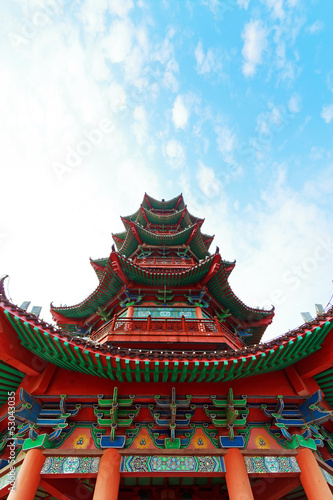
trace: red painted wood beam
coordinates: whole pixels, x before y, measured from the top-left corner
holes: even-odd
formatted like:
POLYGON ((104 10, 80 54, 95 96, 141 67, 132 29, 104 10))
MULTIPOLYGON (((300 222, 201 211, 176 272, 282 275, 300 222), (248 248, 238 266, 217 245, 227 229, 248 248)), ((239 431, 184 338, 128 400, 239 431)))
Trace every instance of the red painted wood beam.
POLYGON ((0 499, 7 497, 9 490, 10 485, 8 485, 6 486, 0 490, 0 499))
POLYGON ((294 477, 292 478, 275 478, 277 479, 269 478, 261 479, 258 481, 256 481, 252 489, 253 491, 255 500, 280 500, 283 496, 288 494, 301 485, 299 477, 294 477))
POLYGON ((134 223, 132 222, 131 221, 130 225, 132 233, 140 245, 144 244, 143 243, 139 235, 136 227, 134 223))
POLYGON ((37 376, 40 374, 40 370, 34 364, 34 359, 30 352, 26 348, 22 346, 16 332, 13 327, 3 315, 2 309, 0 312, 0 359, 9 365, 19 370, 28 375, 37 376))
POLYGON ((202 286, 206 285, 214 276, 220 268, 221 258, 220 254, 215 254, 212 260, 209 270, 205 276, 204 276, 200 282, 202 286))
POLYGON ((183 199, 182 193, 179 197, 175 206, 175 211, 183 199))
POLYGON ((58 489, 55 487, 49 484, 45 479, 41 479, 39 486, 45 490, 45 491, 53 496, 59 500, 72 500, 72 497, 67 496, 58 489))
POLYGON ((196 223, 193 228, 191 233, 186 243, 184 244, 187 246, 188 246, 196 234, 199 229, 199 227, 198 223, 196 223))
POLYGON ((111 255, 112 268, 117 275, 118 275, 122 282, 128 286, 130 283, 130 281, 124 272, 122 268, 118 254, 116 252, 112 252, 111 255))
POLYGON ((150 226, 150 224, 145 212, 144 208, 141 205, 140 210, 146 222, 148 227, 150 226))
POLYGON ((58 500, 67 500, 68 497, 70 500, 77 499, 92 500, 93 494, 79 479, 71 478, 67 478, 57 479, 49 478, 46 480, 41 480, 40 486, 44 489, 49 493, 53 494, 58 500), (57 491, 60 496, 55 495, 50 490, 51 488, 57 491), (48 488, 47 490, 46 485, 48 488))
POLYGON ((300 375, 306 379, 314 376, 330 368, 332 368, 333 364, 333 339, 332 328, 327 335, 322 345, 322 348, 317 351, 304 359, 299 361, 294 365, 300 375))
POLYGON ((27 391, 32 394, 44 394, 46 391, 58 368, 57 366, 50 363, 44 359, 38 358, 40 364, 46 366, 43 372, 40 376, 36 378, 28 377, 22 384, 27 391))
MULTIPOLYGON (((157 343, 159 349, 160 344, 164 343, 167 345, 171 343, 182 343, 189 344, 187 343, 202 344, 216 344, 225 343, 233 349, 239 349, 242 347, 233 340, 228 338, 226 335, 209 332, 204 332, 201 334, 193 335, 190 333, 185 333, 183 334, 179 332, 176 334, 172 333, 163 335, 152 332, 142 333, 142 331, 129 331, 124 330, 116 334, 113 332, 98 340, 101 345, 107 342, 117 343, 118 346, 129 343, 150 342, 157 343), (207 333, 211 334, 208 337, 207 333)), ((129 347, 135 347, 133 345, 129 347)))
POLYGON ((145 193, 144 197, 147 202, 150 209, 152 209, 152 207, 147 194, 145 193))
POLYGON ((183 210, 183 211, 178 223, 178 225, 179 227, 181 223, 185 216, 187 212, 187 208, 186 206, 183 210))
POLYGON ((308 388, 303 379, 298 372, 294 365, 288 366, 290 367, 285 368, 285 372, 287 375, 296 393, 301 396, 310 396, 311 394, 308 388))

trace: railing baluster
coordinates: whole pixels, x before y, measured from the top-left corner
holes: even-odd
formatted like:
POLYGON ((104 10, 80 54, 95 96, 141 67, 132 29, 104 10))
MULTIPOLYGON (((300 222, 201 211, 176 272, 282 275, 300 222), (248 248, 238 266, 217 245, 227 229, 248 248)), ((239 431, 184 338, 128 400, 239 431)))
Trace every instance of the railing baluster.
POLYGON ((114 331, 115 325, 117 318, 117 314, 115 314, 112 321, 111 327, 111 331, 114 331))
POLYGON ((222 332, 222 329, 216 316, 214 317, 215 323, 219 332, 222 332))

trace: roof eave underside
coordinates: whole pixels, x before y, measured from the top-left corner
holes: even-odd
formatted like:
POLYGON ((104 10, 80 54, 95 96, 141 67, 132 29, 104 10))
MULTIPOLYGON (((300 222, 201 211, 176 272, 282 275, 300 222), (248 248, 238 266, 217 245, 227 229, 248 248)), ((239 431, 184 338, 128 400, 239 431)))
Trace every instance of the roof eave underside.
POLYGON ((88 317, 96 312, 97 308, 102 306, 116 295, 118 294, 123 284, 117 274, 113 271, 112 266, 111 259, 109 259, 101 282, 92 294, 79 304, 73 306, 59 307, 52 306, 51 310, 62 315, 63 317, 73 319, 83 319, 88 317))
MULTIPOLYGON (((246 306, 233 292, 228 282, 228 276, 223 266, 221 267, 215 276, 207 284, 209 291, 215 300, 217 300, 224 308, 228 309, 233 316, 241 320, 251 320, 251 322, 263 320, 263 319, 274 315, 274 309, 270 310, 271 311, 257 309, 246 306)), ((269 324, 260 324, 256 327, 252 326, 249 332, 253 335, 249 339, 243 340, 248 344, 252 344, 259 343, 262 336, 269 324)))

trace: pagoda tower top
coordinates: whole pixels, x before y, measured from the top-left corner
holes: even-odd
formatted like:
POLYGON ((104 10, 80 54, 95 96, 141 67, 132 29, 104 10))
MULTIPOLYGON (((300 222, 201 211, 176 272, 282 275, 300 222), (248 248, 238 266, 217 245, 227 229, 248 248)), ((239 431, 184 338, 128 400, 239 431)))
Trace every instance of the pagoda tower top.
MULTIPOLYGON (((246 345, 257 344, 274 315, 274 309, 270 310, 255 309, 247 306, 235 295, 228 282, 228 278, 236 263, 223 260, 217 247, 215 254, 208 252, 214 236, 202 233, 201 229, 204 219, 192 215, 187 209, 182 194, 168 201, 155 199, 145 194, 138 210, 133 214, 121 217, 124 227, 124 232, 112 234, 114 242, 109 257, 90 260, 99 280, 99 284, 94 292, 79 304, 73 306, 59 307, 51 306, 51 312, 58 326, 70 332, 96 338, 101 331, 108 330, 108 325, 122 317, 131 318, 156 318, 151 324, 157 328, 157 318, 175 318, 179 320, 206 323, 201 335, 192 337, 189 343, 193 348, 216 348, 225 343, 229 350, 246 345), (222 342, 220 337, 213 343, 209 337, 208 322, 214 322, 214 329, 221 330, 228 338, 228 342, 222 342)), ((150 342, 148 338, 142 339, 143 344, 156 349, 159 339, 150 342)), ((159 337, 164 346, 168 343, 168 334, 159 337)), ((133 340, 128 337, 126 345, 130 345, 133 340)), ((174 345, 174 349, 182 348, 174 345)))

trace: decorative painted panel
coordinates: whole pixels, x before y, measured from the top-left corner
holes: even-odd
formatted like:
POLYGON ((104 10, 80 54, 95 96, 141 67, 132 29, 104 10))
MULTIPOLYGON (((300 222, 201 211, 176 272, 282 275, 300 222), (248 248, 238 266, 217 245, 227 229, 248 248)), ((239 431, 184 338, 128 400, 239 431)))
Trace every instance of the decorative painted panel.
POLYGON ((72 456, 70 457, 48 457, 46 458, 41 471, 41 474, 86 474, 97 473, 99 468, 100 458, 98 457, 78 457, 72 456))
POLYGON ((183 472, 190 473, 203 472, 207 473, 218 472, 225 472, 225 467, 223 457, 207 456, 141 456, 133 455, 133 456, 122 457, 121 468, 121 472, 133 473, 136 472, 172 472, 176 473, 183 472))
POLYGON ((186 318, 197 319, 196 315, 195 308, 184 308, 162 307, 156 307, 152 308, 144 307, 135 307, 133 318, 147 318, 150 314, 152 318, 177 318, 181 319, 182 315, 186 318))
POLYGON ((244 457, 246 468, 248 473, 282 473, 301 472, 297 461, 295 457, 273 456, 268 456, 264 457, 258 456, 251 457, 244 457))

